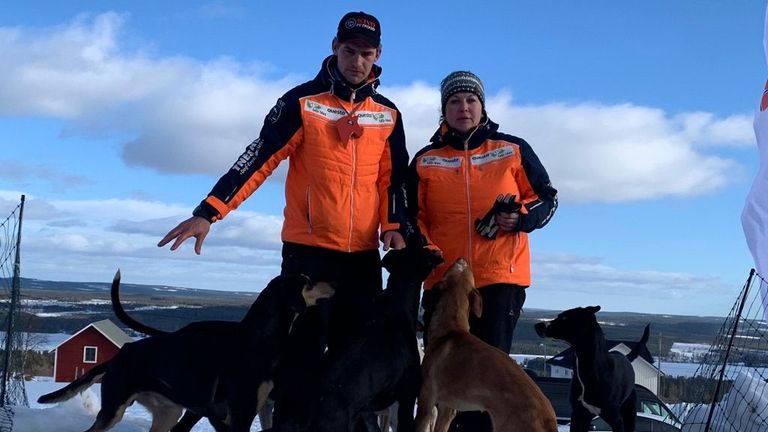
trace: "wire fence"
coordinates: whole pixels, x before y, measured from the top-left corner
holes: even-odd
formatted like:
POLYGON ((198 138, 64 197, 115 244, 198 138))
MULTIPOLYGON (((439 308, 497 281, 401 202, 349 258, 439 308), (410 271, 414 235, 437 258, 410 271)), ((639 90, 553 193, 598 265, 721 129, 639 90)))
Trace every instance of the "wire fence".
POLYGON ((768 326, 765 318, 768 283, 753 270, 716 337, 694 375, 708 380, 713 384, 705 389, 701 399, 712 402, 690 404, 683 414, 683 432, 711 431, 726 432, 768 432, 768 326))
POLYGON ((5 334, 0 348, 2 352, 0 359, 0 406, 29 406, 28 400, 24 383, 24 335, 18 327, 21 310, 19 299, 19 269, 20 263, 19 248, 21 228, 23 213, 24 197, 22 196, 20 204, 0 223, 0 287, 1 293, 0 313, 2 317, 1 327, 5 334))

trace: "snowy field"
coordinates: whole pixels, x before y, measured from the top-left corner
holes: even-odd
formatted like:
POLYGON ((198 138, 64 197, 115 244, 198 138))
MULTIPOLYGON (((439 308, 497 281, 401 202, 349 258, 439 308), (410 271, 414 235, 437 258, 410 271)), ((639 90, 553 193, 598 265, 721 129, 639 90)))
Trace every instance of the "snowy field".
MULTIPOLYGON (((100 386, 96 384, 78 396, 64 403, 51 405, 43 405, 35 402, 40 395, 62 388, 65 383, 54 383, 51 378, 43 377, 35 380, 26 382, 26 389, 30 404, 30 408, 14 407, 13 429, 1 432, 81 432, 89 428, 95 419, 100 406, 100 386)), ((109 432, 144 432, 148 430, 151 423, 151 415, 137 403, 128 408, 122 421, 109 432)), ((203 420, 191 430, 197 432, 215 432, 207 420, 203 420)), ((260 431, 261 428, 257 418, 250 431, 260 431)))
MULTIPOLYGON (((86 430, 93 422, 100 406, 100 386, 96 384, 82 394, 64 403, 51 405, 43 405, 35 402, 40 395, 62 388, 65 383, 56 383, 49 377, 39 377, 34 380, 26 382, 26 389, 31 408, 14 407, 13 430, 4 432, 45 432, 54 430, 61 432, 78 432, 86 430)), ((139 404, 135 404, 127 410, 123 420, 111 431, 118 432, 132 432, 147 431, 151 423, 151 415, 139 404)), ((695 363, 679 363, 661 362, 661 371, 670 376, 693 376, 699 365, 695 363)), ((214 430, 206 420, 202 420, 193 430, 193 432, 213 432, 214 430)), ((515 354, 511 356, 520 363, 539 356, 534 355, 515 354)), ((260 431, 261 428, 257 418, 250 431, 260 431)), ((56 344, 59 340, 52 343, 56 344)))

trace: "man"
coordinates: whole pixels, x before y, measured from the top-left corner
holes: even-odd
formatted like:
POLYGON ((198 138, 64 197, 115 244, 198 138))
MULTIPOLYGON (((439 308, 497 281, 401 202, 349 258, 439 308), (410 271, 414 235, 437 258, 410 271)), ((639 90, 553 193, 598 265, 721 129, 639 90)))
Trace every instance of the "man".
POLYGON ((311 358, 321 355, 326 343, 320 330, 328 325, 328 350, 335 350, 344 345, 363 321, 367 306, 381 289, 381 269, 378 248, 380 239, 384 250, 404 248, 405 244, 401 230, 405 228, 404 180, 408 159, 401 115, 394 104, 376 92, 382 68, 375 64, 381 54, 381 28, 377 18, 362 12, 349 12, 341 19, 332 46, 333 54, 325 59, 316 78, 290 90, 280 98, 266 117, 259 137, 249 145, 234 165, 216 184, 208 195, 193 212, 193 216, 172 229, 157 245, 161 247, 174 240, 170 250, 175 250, 190 237, 195 237, 195 252, 199 254, 211 224, 224 218, 259 187, 283 159, 290 158, 285 188, 286 203, 282 233, 283 247, 282 273, 302 273, 313 279, 336 282, 336 293, 330 303, 330 318, 321 318, 322 313, 310 314, 307 323, 295 323, 297 346, 306 345, 302 353, 288 353, 298 365, 299 356, 311 358))

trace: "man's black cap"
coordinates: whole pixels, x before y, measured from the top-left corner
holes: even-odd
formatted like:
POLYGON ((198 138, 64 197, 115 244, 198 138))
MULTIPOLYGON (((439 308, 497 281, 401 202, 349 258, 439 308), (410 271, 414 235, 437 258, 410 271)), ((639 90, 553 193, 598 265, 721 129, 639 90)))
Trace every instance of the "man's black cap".
POLYGON ((378 19, 371 15, 361 12, 349 12, 343 16, 338 25, 337 38, 338 42, 345 42, 353 40, 361 40, 373 47, 377 49, 380 45, 381 35, 381 28, 378 19))

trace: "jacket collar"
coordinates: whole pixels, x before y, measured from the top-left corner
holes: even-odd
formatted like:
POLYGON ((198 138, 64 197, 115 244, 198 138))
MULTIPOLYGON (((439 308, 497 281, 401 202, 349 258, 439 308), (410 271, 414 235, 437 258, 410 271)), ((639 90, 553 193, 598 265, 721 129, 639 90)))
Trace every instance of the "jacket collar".
POLYGON ((465 142, 467 143, 467 149, 473 149, 479 147, 482 143, 498 130, 498 125, 485 116, 483 120, 473 131, 463 134, 448 126, 447 122, 443 120, 439 127, 429 141, 437 145, 447 145, 457 150, 464 150, 465 142))
POLYGON ((374 64, 372 68, 371 73, 366 81, 356 87, 354 87, 342 76, 337 67, 337 59, 335 55, 331 55, 324 60, 321 69, 315 79, 325 88, 329 88, 331 93, 343 100, 353 103, 359 102, 368 97, 376 94, 376 89, 380 83, 379 78, 383 69, 379 66, 374 64))

